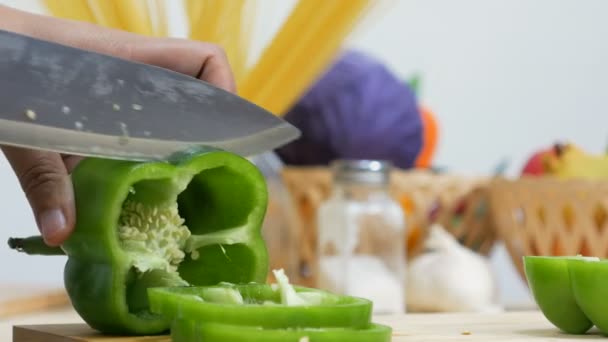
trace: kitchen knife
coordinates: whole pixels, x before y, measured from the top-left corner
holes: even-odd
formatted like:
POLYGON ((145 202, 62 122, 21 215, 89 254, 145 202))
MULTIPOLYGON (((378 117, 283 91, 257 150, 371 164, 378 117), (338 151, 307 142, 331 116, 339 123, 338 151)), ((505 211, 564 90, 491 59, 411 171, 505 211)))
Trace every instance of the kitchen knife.
POLYGON ((276 148, 298 137, 299 130, 282 119, 244 99, 193 77, 160 68, 48 42, 0 30, 0 144, 47 150, 76 155, 135 160, 167 159, 171 154, 197 146, 207 146, 222 149, 245 156, 250 156, 276 148))

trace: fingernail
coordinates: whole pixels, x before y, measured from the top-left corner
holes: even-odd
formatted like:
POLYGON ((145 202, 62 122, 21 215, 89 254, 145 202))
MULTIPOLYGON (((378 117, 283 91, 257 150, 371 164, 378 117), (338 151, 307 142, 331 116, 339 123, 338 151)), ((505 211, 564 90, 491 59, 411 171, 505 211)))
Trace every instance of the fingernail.
POLYGON ((41 232, 45 239, 45 240, 55 235, 66 228, 66 220, 61 210, 57 209, 53 209, 42 212, 39 218, 41 232))

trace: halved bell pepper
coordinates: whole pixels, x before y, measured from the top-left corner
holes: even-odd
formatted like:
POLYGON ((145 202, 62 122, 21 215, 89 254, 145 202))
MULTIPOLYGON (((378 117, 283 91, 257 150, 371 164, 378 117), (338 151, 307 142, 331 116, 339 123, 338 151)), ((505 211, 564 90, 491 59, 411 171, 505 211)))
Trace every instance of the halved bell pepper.
MULTIPOLYGON (((64 272, 65 286, 75 309, 91 327, 104 333, 146 335, 167 332, 171 321, 149 310, 146 288, 159 286, 210 285, 222 282, 243 283, 265 281, 268 270, 268 255, 261 233, 261 226, 267 206, 267 190, 263 176, 255 166, 245 158, 224 151, 201 149, 178 154, 167 162, 138 162, 89 158, 80 162, 72 174, 77 214, 75 231, 61 248, 68 257, 64 272)), ((40 252, 40 239, 12 240, 13 247, 35 254, 40 252)))
POLYGON ((568 266, 573 293, 577 303, 588 318, 604 335, 608 335, 608 288, 606 284, 608 277, 608 260, 597 260, 568 260, 568 266))
POLYGON ((568 265, 568 260, 575 259, 588 258, 589 257, 566 256, 561 257, 547 256, 525 256, 523 259, 525 273, 529 287, 534 298, 541 311, 548 320, 559 329, 567 333, 574 334, 584 334, 594 325, 581 309, 576 300, 571 286, 571 282, 568 265))

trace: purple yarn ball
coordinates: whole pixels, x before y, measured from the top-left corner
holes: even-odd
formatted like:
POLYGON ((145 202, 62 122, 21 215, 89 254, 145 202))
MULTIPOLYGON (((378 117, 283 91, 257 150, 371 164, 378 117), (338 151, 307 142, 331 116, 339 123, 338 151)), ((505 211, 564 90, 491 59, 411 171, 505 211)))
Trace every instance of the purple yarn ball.
POLYGON ((423 143, 423 128, 415 94, 406 82, 398 78, 382 63, 360 52, 348 51, 343 54, 330 68, 284 116, 286 120, 301 130, 302 137, 280 148, 276 152, 286 164, 297 165, 327 165, 335 159, 376 159, 389 160, 397 167, 406 169, 412 167, 423 143))

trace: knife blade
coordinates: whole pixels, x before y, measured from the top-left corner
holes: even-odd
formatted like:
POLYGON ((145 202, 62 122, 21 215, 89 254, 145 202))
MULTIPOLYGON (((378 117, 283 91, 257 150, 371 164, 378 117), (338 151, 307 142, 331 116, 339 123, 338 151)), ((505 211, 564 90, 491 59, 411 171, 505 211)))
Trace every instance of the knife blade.
POLYGON ((85 156, 135 160, 165 159, 175 153, 197 146, 207 146, 222 149, 245 156, 250 156, 276 148, 298 137, 300 133, 298 129, 270 112, 238 96, 195 78, 165 69, 36 39, 15 33, 0 30, 0 144, 32 148, 85 156))

